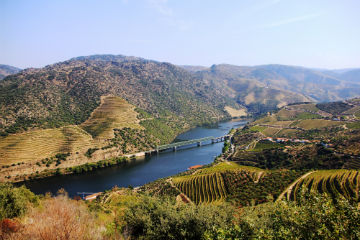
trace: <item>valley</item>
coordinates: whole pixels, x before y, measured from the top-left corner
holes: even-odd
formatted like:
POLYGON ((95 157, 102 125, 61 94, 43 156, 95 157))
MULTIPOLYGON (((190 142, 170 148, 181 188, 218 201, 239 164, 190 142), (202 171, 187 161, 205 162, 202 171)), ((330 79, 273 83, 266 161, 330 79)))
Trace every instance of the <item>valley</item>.
MULTIPOLYGON (((93 214, 95 225, 120 232, 127 227, 136 225, 144 215, 156 217, 160 210, 169 218, 182 218, 183 214, 194 220, 187 211, 199 211, 197 220, 207 225, 210 218, 218 230, 238 234, 242 231, 251 231, 261 237, 263 233, 256 230, 261 224, 255 221, 275 223, 258 212, 274 214, 274 210, 295 212, 301 209, 308 214, 308 202, 320 210, 327 204, 337 207, 336 214, 349 205, 354 212, 359 203, 360 175, 360 102, 351 91, 339 90, 342 86, 340 76, 302 68, 275 65, 252 67, 215 65, 210 68, 176 66, 172 64, 119 55, 96 55, 76 58, 39 69, 27 69, 6 77, 0 83, 0 131, 0 191, 23 192, 25 201, 35 209, 33 194, 51 194, 58 197, 39 197, 43 204, 58 199, 72 205, 71 197, 80 200, 80 194, 92 196, 82 203, 86 213, 93 214), (161 152, 150 156, 144 156, 146 151, 153 151, 161 145, 209 137, 218 137, 229 135, 223 144, 208 141, 161 152), (296 80, 301 87, 301 92, 287 85, 300 72, 308 77, 296 80), (320 84, 329 84, 328 99, 321 90, 314 95, 320 84), (113 229, 114 224, 119 224, 120 228, 113 229), (15 187, 5 182, 14 182, 15 187)), ((206 229, 201 234, 217 234, 206 229)), ((137 236, 134 229, 130 235, 137 236)), ((280 218, 288 213, 281 212, 280 218)), ((178 221, 173 219, 168 224, 178 221)))

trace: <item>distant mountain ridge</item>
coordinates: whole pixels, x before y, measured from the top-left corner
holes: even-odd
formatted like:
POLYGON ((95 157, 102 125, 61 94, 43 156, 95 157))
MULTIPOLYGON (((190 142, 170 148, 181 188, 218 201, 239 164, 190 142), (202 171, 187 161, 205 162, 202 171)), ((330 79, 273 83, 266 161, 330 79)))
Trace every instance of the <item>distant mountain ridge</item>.
POLYGON ((7 76, 13 74, 17 73, 22 70, 19 68, 17 68, 12 66, 0 64, 0 80, 1 80, 7 76))
POLYGON ((238 66, 226 64, 214 65, 207 69, 195 72, 200 75, 206 76, 206 78, 215 78, 223 84, 229 84, 233 86, 238 85, 249 89, 247 86, 252 86, 250 89, 254 88, 263 88, 272 89, 280 91, 289 91, 293 93, 299 94, 308 99, 314 101, 322 102, 329 101, 337 101, 352 98, 360 95, 360 69, 350 69, 338 71, 324 70, 318 70, 301 67, 272 64, 273 65, 247 66, 238 66))

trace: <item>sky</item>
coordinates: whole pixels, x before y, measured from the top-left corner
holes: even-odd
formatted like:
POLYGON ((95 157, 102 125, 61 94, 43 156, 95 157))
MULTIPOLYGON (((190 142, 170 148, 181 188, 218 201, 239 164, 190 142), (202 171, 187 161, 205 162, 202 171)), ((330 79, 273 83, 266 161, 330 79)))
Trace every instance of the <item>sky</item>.
POLYGON ((207 66, 224 63, 239 65, 283 64, 317 68, 338 69, 360 67, 360 0, 203 0, 0 0, 0 63, 22 68, 41 67, 75 57, 96 54, 120 54, 140 57, 182 65, 198 65, 207 66))

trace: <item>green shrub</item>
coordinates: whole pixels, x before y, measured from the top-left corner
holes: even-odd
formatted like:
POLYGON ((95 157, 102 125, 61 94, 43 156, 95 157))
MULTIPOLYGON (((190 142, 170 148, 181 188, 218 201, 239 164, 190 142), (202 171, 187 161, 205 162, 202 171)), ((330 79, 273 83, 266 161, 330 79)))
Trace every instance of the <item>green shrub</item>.
POLYGON ((25 187, 24 186, 18 187, 14 187, 10 184, 6 183, 0 183, 0 220, 6 218, 12 218, 20 216, 24 214, 30 204, 37 204, 39 200, 37 196, 25 187))
POLYGON ((303 196, 299 202, 289 202, 281 201, 274 203, 269 203, 247 209, 242 217, 253 229, 257 239, 335 239, 360 239, 360 211, 356 203, 352 203, 344 198, 339 198, 335 203, 329 195, 307 194, 303 193, 303 196))
POLYGON ((225 228, 232 225, 234 218, 233 214, 234 210, 233 208, 227 205, 218 206, 210 205, 201 205, 197 206, 188 204, 175 204, 175 202, 168 199, 165 200, 144 196, 141 200, 135 203, 131 203, 129 207, 125 212, 124 219, 126 225, 124 230, 136 239, 203 239, 205 231, 208 231, 212 229, 225 228))

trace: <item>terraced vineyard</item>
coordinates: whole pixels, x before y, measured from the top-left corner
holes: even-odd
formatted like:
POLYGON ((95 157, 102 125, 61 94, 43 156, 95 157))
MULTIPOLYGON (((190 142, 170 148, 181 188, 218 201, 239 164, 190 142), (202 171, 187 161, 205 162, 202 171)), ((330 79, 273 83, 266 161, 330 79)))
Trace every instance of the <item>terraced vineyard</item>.
POLYGON ((80 125, 70 125, 58 128, 50 129, 40 129, 11 135, 4 137, 0 137, 0 165, 7 165, 16 164, 22 162, 35 162, 43 159, 52 157, 58 153, 74 153, 78 152, 83 154, 90 148, 100 147, 104 146, 106 140, 114 137, 114 128, 121 129, 125 127, 136 129, 142 129, 137 118, 138 113, 134 111, 135 107, 119 97, 107 96, 102 97, 102 104, 94 111, 89 119, 80 125))
POLYGON ((202 203, 207 203, 224 200, 227 196, 227 192, 223 178, 221 173, 213 173, 209 174, 191 177, 184 180, 178 179, 174 180, 175 185, 193 201, 197 204, 202 203))
POLYGON ((173 181, 176 187, 190 198, 194 202, 197 204, 202 203, 207 203, 227 200, 227 198, 230 193, 228 189, 230 186, 224 176, 230 173, 243 175, 244 174, 253 182, 258 182, 261 177, 263 176, 264 170, 248 166, 241 166, 236 163, 232 162, 223 162, 214 166, 201 169, 196 172, 192 175, 187 175, 179 177, 174 178, 173 181))
POLYGON ((123 99, 119 97, 111 96, 105 96, 101 98, 101 104, 91 115, 91 117, 82 124, 81 123, 81 127, 88 132, 95 138, 100 140, 113 139, 114 135, 113 128, 121 129, 125 127, 136 129, 142 129, 137 118, 138 113, 134 110, 135 108, 134 106, 128 103, 123 99))
POLYGON ((51 157, 58 153, 65 153, 74 151, 78 151, 91 145, 92 137, 78 126, 67 126, 54 129, 45 129, 30 131, 25 133, 10 135, 0 139, 0 165, 8 165, 21 162, 37 161, 42 159, 51 157))
POLYGON ((296 200, 299 196, 300 191, 303 187, 310 191, 322 193, 326 192, 330 194, 334 198, 340 195, 344 196, 345 198, 353 200, 359 202, 360 200, 359 196, 360 184, 360 171, 356 170, 321 170, 312 173, 303 178, 300 178, 292 188, 285 195, 285 197, 291 200, 296 200))

